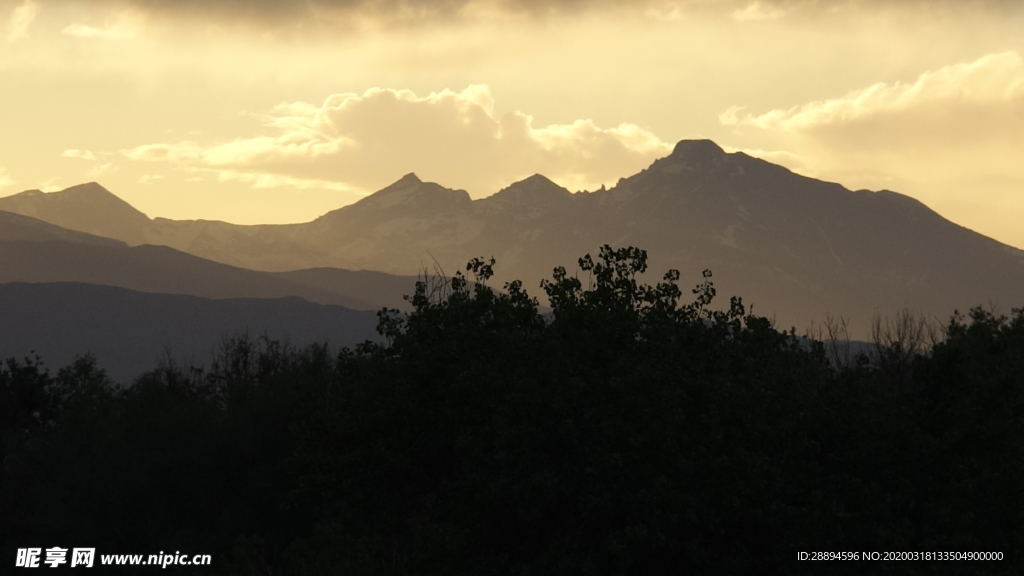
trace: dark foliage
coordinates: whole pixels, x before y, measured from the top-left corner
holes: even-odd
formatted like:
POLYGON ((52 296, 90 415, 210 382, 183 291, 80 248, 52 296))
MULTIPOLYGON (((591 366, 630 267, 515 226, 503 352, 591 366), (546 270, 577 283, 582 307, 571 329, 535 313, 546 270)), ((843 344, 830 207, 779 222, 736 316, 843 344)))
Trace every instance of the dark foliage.
POLYGON ((926 353, 905 353, 896 342, 881 350, 876 360, 834 369, 820 343, 809 344, 748 313, 736 297, 724 311, 711 308, 715 292, 708 273, 685 305, 675 270, 653 287, 637 281, 646 268, 645 251, 604 247, 597 258, 581 258, 582 280, 560 268, 542 285, 553 310, 546 316, 518 282, 500 291, 487 287, 495 261, 474 259, 465 277, 416 284, 412 314, 382 310, 379 327, 388 344, 368 343, 334 356, 323 347, 296 350, 245 336, 227 342, 208 372, 163 365, 125 389, 114 385, 88 356, 51 376, 36 359, 9 361, 0 370, 0 431, 3 435, 0 534, 6 554, 25 546, 95 546, 100 553, 152 553, 175 550, 214 554, 214 566, 198 573, 249 574, 570 574, 1019 573, 1024 542, 1020 481, 1024 474, 1024 311, 1005 318, 976 308, 967 319, 954 315, 945 340, 926 353), (798 551, 1000 551, 1002 562, 797 562, 798 551))

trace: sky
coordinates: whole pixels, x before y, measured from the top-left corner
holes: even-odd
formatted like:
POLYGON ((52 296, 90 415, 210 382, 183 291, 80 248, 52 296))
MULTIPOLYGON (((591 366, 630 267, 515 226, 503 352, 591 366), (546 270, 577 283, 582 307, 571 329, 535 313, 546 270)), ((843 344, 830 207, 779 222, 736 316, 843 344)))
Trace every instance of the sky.
POLYGON ((153 0, 0 0, 0 197, 29 189, 57 190, 95 180, 151 217, 223 220, 242 224, 303 222, 358 200, 411 172, 480 199, 537 172, 574 191, 610 186, 666 155, 679 139, 702 138, 853 189, 891 189, 916 198, 950 220, 1016 247, 1024 247, 1024 0, 1018 0, 153 0))

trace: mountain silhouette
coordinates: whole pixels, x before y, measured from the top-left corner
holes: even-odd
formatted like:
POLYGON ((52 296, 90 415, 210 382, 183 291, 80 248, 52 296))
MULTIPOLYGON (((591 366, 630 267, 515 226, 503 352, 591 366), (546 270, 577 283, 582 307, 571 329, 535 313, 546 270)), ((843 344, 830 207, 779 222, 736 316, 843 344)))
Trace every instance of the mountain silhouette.
POLYGON ((0 209, 34 218, 68 229, 120 240, 132 245, 145 243, 145 231, 150 222, 148 217, 95 182, 90 182, 65 189, 58 194, 50 194, 32 190, 0 199, 0 209))
POLYGON ((13 213, 0 211, 0 241, 8 241, 15 240, 36 242, 43 241, 51 241, 77 243, 101 246, 127 246, 124 242, 80 232, 70 230, 33 218, 13 213))
POLYGON ((378 310, 384 307, 398 308, 407 305, 402 296, 412 293, 416 279, 373 272, 340 270, 327 268, 278 273, 254 271, 221 264, 181 252, 168 247, 147 245, 131 247, 122 244, 104 245, 50 241, 0 241, 0 282, 78 282, 119 287, 154 293, 194 295, 209 298, 276 298, 297 296, 314 303, 339 305, 358 310, 378 310))
MULTIPOLYGON (((683 283, 699 281, 701 270, 712 269, 720 295, 741 295, 760 314, 776 317, 780 325, 802 328, 831 314, 847 317, 863 337, 872 316, 905 307, 944 319, 954 310, 991 302, 1006 308, 1024 305, 1024 253, 948 221, 914 199, 891 191, 852 191, 838 184, 812 179, 742 153, 728 153, 710 140, 684 140, 666 157, 608 189, 574 194, 538 174, 516 183, 487 198, 472 201, 464 191, 448 189, 409 174, 383 190, 308 223, 277 226, 238 226, 220 222, 153 220, 146 222, 108 198, 101 205, 116 206, 122 228, 94 215, 76 222, 73 210, 58 210, 65 192, 42 195, 32 192, 0 199, 0 209, 31 215, 74 230, 99 234, 98 222, 104 222, 104 235, 135 244, 140 230, 146 243, 166 245, 226 264, 261 270, 331 267, 410 274, 436 265, 450 274, 475 256, 495 256, 497 282, 521 278, 532 288, 558 264, 573 270, 576 259, 604 244, 640 246, 649 252, 652 271, 660 274, 669 267, 681 270, 683 283), (50 219, 49 213, 61 214, 61 221, 50 219)), ((74 193, 68 203, 80 201, 81 192, 74 193)))
POLYGON ((383 307, 407 307, 404 295, 412 293, 416 279, 371 271, 356 271, 327 268, 307 269, 288 272, 260 272, 214 262, 164 246, 143 245, 130 247, 121 241, 68 230, 37 219, 0 211, 0 282, 78 282, 127 288, 146 292, 191 295, 212 298, 275 298, 297 296, 315 303, 339 305, 358 310, 378 310, 383 307))
POLYGON ((114 287, 75 283, 0 283, 0 317, 4 320, 0 334, 0 350, 5 358, 38 354, 52 370, 69 364, 76 355, 91 353, 115 380, 126 383, 168 358, 196 366, 209 365, 212 354, 226 338, 246 333, 254 337, 264 335, 299 347, 315 343, 328 343, 333 347, 351 346, 369 339, 376 339, 376 313, 311 303, 296 297, 273 299, 208 299, 182 295, 152 294, 114 287))

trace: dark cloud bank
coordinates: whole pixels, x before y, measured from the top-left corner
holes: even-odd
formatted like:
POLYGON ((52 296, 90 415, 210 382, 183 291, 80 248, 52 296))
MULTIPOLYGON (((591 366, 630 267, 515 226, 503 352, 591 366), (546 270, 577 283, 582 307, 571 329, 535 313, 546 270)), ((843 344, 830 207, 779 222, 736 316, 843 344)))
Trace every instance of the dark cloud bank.
POLYGON ((1024 4, 1018 0, 919 0, 902 2, 889 0, 644 0, 643 0, 86 0, 92 4, 113 7, 131 7, 156 16, 187 16, 213 20, 258 23, 272 26, 333 17, 358 17, 373 21, 388 22, 446 20, 484 11, 539 16, 573 14, 602 9, 613 8, 642 12, 652 9, 676 9, 729 12, 756 4, 765 9, 829 11, 839 7, 873 9, 889 9, 902 6, 917 10, 938 9, 972 10, 1001 12, 1021 9, 1024 4))

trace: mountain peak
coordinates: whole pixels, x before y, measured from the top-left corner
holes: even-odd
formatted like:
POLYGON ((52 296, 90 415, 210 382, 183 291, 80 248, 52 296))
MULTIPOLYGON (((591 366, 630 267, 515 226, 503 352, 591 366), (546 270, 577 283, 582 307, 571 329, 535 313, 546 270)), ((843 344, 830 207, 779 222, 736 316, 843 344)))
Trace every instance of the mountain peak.
POLYGON ((516 182, 501 190, 489 198, 497 200, 522 201, 533 202, 542 201, 551 198, 569 197, 571 193, 548 178, 540 174, 535 174, 520 181, 516 182))
POLYGON ((525 192, 533 196, 542 195, 559 195, 568 194, 568 191, 545 176, 540 174, 535 174, 520 181, 516 182, 501 190, 496 194, 508 194, 513 191, 520 193, 525 192))
POLYGON ((438 209, 444 206, 465 204, 471 202, 469 195, 466 191, 449 189, 432 182, 424 182, 414 173, 408 173, 397 181, 351 205, 332 212, 327 215, 343 211, 351 207, 361 210, 368 209, 378 210, 385 209, 393 209, 400 206, 434 209, 438 209))
POLYGON ((116 196, 111 192, 97 182, 88 182, 70 187, 60 192, 63 194, 73 195, 78 194, 100 196, 116 196))
POLYGON ((394 183, 388 187, 395 186, 404 186, 420 184, 423 182, 414 172, 410 172, 394 183))
POLYGON ((115 206, 122 211, 131 212, 148 220, 144 215, 118 196, 96 182, 89 182, 72 186, 58 192, 42 192, 38 190, 30 190, 11 196, 12 202, 16 199, 34 199, 30 201, 52 204, 72 204, 77 206, 79 202, 84 202, 94 206, 99 202, 108 209, 115 206))
POLYGON ((682 140, 677 143, 670 157, 685 161, 688 163, 703 163, 726 155, 725 151, 713 141, 708 139, 700 139, 698 140, 682 140))
POLYGON ((11 212, 38 219, 67 229, 103 237, 121 239, 133 245, 144 241, 142 229, 151 221, 147 216, 96 182, 89 182, 51 193, 41 193, 37 191, 29 191, 0 199, 0 210, 11 212))
POLYGON ((542 184, 553 184, 555 183, 542 174, 537 173, 520 181, 521 183, 542 184))
POLYGON ((95 181, 69 187, 59 192, 47 194, 55 202, 66 202, 71 209, 80 209, 95 212, 99 215, 113 215, 117 214, 119 218, 134 220, 138 222, 147 222, 149 218, 118 196, 95 181))
POLYGON ((493 215, 509 211, 518 218, 527 217, 535 217, 542 214, 548 213, 572 199, 572 193, 541 174, 535 174, 512 184, 492 195, 479 201, 478 207, 488 214, 493 215))

